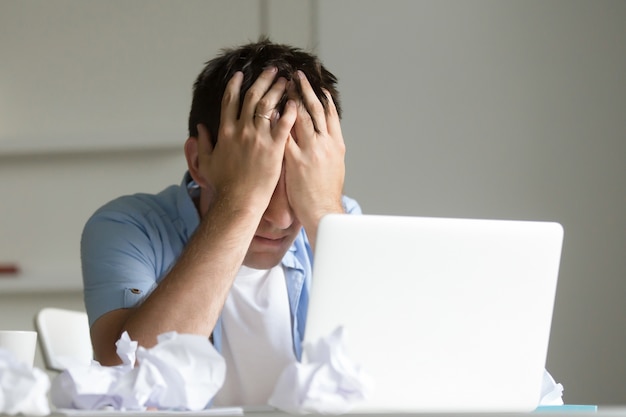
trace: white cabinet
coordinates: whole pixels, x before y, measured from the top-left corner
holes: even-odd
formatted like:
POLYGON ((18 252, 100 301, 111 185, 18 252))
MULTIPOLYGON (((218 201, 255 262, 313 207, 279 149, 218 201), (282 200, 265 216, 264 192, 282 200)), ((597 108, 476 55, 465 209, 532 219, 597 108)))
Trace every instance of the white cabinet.
POLYGON ((257 38, 261 30, 261 1, 184 1, 154 0, 90 2, 56 0, 47 2, 26 0, 17 2, 2 2, 0 8, 0 154, 10 155, 126 149, 146 147, 171 148, 185 139, 192 84, 204 63, 223 47, 257 38))

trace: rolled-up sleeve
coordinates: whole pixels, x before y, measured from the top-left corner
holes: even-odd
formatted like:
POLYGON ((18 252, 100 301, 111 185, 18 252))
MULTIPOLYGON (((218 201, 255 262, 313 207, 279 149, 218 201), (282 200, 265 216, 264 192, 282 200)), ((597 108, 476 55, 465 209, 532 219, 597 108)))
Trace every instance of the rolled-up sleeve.
POLYGON ((141 226, 124 214, 103 211, 95 214, 86 224, 81 237, 81 257, 84 292, 84 299, 90 325, 105 313, 117 309, 135 307, 156 287, 157 275, 155 250, 149 236, 141 226))

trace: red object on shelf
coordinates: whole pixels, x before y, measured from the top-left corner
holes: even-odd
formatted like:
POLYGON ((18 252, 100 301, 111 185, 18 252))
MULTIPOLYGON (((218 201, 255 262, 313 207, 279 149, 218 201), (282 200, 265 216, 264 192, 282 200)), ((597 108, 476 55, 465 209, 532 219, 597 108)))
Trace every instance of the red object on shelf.
POLYGON ((20 271, 18 265, 13 263, 0 263, 0 278, 3 277, 7 277, 17 275, 20 271))

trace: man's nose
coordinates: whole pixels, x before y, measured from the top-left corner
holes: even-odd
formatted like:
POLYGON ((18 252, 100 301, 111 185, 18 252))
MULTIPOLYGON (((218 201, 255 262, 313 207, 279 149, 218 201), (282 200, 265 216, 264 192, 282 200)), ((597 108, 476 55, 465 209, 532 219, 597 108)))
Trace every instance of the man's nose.
POLYGON ((280 229, 287 229, 293 224, 294 220, 293 212, 289 204, 284 179, 282 175, 273 194, 269 204, 263 216, 264 220, 269 223, 275 228, 280 229))

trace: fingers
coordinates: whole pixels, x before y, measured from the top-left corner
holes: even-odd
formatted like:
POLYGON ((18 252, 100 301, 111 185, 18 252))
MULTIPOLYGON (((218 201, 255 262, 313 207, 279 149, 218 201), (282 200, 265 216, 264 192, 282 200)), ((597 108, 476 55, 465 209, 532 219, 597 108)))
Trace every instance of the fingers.
MULTIPOLYGON (((289 139, 291 130, 294 125, 298 116, 298 112, 296 104, 293 100, 288 100, 285 106, 283 113, 276 123, 273 129, 272 134, 275 140, 282 140, 286 141, 289 139)), ((288 141, 293 143, 293 140, 288 141)))
POLYGON ((245 121, 252 121, 255 113, 270 116, 280 97, 275 98, 278 90, 284 91, 285 83, 277 83, 272 86, 277 73, 277 67, 271 67, 264 70, 259 76, 248 90, 245 95, 240 118, 245 121))
POLYGON ((270 130, 279 117, 275 109, 285 93, 287 86, 287 80, 282 77, 274 82, 277 72, 277 67, 269 67, 262 72, 245 94, 239 115, 240 99, 240 93, 243 82, 243 73, 238 70, 227 84, 222 101, 222 110, 220 124, 223 129, 230 131, 238 121, 253 124, 257 128, 270 130))
POLYGON ((325 89, 323 91, 327 98, 327 107, 326 123, 328 131, 331 137, 335 137, 341 134, 341 128, 339 115, 335 104, 329 91, 325 89))
POLYGON ((314 91, 304 73, 300 69, 296 73, 300 83, 302 94, 302 98, 306 108, 299 113, 308 112, 308 117, 302 113, 303 121, 304 119, 307 124, 306 119, 310 117, 312 124, 316 127, 319 132, 327 132, 326 116, 324 108, 314 91))
POLYGON ((222 98, 221 109, 220 125, 225 126, 237 120, 239 105, 239 98, 242 82, 243 84, 243 74, 241 71, 237 71, 230 80, 227 85, 224 94, 222 98))
POLYGON ((287 85, 287 80, 282 77, 278 79, 258 102, 255 107, 253 117, 256 126, 265 126, 269 128, 277 119, 278 115, 275 109, 277 105, 283 96, 287 85))

